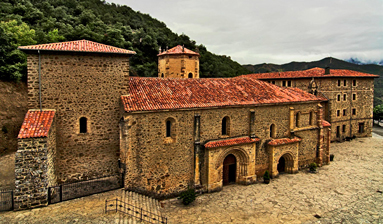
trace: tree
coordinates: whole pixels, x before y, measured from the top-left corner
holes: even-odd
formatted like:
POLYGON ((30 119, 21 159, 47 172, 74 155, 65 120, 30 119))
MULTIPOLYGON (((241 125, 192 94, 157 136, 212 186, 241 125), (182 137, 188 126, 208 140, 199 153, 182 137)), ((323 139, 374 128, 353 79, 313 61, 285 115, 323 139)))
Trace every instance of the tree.
POLYGON ((374 120, 378 120, 380 122, 382 118, 383 120, 383 105, 378 105, 377 107, 376 105, 373 109, 373 118, 374 120))

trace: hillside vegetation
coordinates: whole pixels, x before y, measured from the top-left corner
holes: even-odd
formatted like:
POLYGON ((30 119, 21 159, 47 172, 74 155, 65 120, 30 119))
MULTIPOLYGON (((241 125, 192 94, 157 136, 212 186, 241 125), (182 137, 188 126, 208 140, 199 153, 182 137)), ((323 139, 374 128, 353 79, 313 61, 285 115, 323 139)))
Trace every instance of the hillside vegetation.
POLYGON ((85 39, 136 51, 137 55, 133 56, 131 60, 131 75, 142 76, 157 76, 157 56, 159 48, 173 47, 180 44, 191 50, 198 50, 201 56, 200 61, 200 77, 230 77, 249 73, 249 71, 236 62, 232 61, 229 57, 216 55, 208 51, 205 46, 197 44, 186 35, 173 33, 164 23, 153 18, 149 15, 137 12, 127 6, 118 5, 99 0, 47 0, 43 1, 37 0, 2 0, 0 4, 0 80, 16 80, 25 79, 26 73, 26 58, 25 54, 16 49, 19 45, 40 44, 85 39))
POLYGON ((374 105, 379 105, 383 104, 383 66, 372 64, 360 65, 351 63, 341 60, 334 58, 325 58, 319 61, 307 62, 292 62, 285 64, 279 65, 273 64, 269 64, 247 65, 243 65, 253 73, 263 73, 281 71, 293 71, 304 70, 312 68, 317 67, 323 68, 328 67, 335 69, 345 69, 358 71, 371 74, 379 75, 380 77, 375 79, 374 84, 374 105))

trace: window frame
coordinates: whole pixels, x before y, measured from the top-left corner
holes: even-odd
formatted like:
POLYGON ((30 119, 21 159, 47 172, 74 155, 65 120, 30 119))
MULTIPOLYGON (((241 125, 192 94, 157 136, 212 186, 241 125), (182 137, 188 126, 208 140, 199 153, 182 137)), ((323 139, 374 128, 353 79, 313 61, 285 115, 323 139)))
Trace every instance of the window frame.
POLYGON ((88 133, 88 119, 85 117, 81 117, 79 120, 79 133, 84 134, 88 133))

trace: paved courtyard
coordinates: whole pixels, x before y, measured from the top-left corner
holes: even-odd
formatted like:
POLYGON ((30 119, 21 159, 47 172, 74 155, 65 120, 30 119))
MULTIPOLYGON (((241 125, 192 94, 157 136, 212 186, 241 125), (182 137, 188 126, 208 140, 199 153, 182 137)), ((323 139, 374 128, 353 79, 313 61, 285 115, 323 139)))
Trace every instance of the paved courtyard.
MULTIPOLYGON (((165 201, 163 213, 168 217, 170 223, 383 223, 383 192, 383 138, 374 133, 372 138, 356 139, 350 142, 336 143, 331 144, 331 152, 336 156, 331 165, 320 168, 316 175, 303 170, 294 175, 286 174, 272 180, 268 186, 262 183, 248 186, 234 185, 226 186, 221 192, 200 195, 191 206, 186 207, 174 199, 165 201), (315 218, 316 214, 322 218, 315 218)), ((125 223, 122 215, 112 213, 104 214, 105 199, 119 196, 121 190, 114 191, 64 202, 37 209, 17 212, 0 212, 0 223, 125 223)))

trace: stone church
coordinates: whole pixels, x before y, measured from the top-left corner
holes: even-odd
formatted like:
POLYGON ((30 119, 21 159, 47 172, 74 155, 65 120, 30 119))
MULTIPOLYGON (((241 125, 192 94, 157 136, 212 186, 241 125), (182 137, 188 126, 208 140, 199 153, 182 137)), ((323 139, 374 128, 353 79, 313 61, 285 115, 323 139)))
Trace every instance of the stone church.
MULTIPOLYGON (((227 183, 252 184, 268 169, 274 178, 283 173, 293 173, 313 162, 323 165, 329 163, 331 132, 331 124, 326 121, 327 109, 332 102, 325 94, 308 93, 307 89, 282 87, 250 76, 231 78, 199 79, 199 53, 179 46, 158 53, 158 78, 129 77, 129 59, 135 52, 85 40, 18 47, 28 54, 28 111, 18 137, 18 150, 16 154, 16 179, 15 206, 20 209, 47 205, 48 187, 66 183, 78 182, 123 173, 123 184, 126 189, 159 198, 172 197, 191 187, 204 192, 220 191, 227 183)), ((357 85, 363 85, 361 79, 357 85)))

